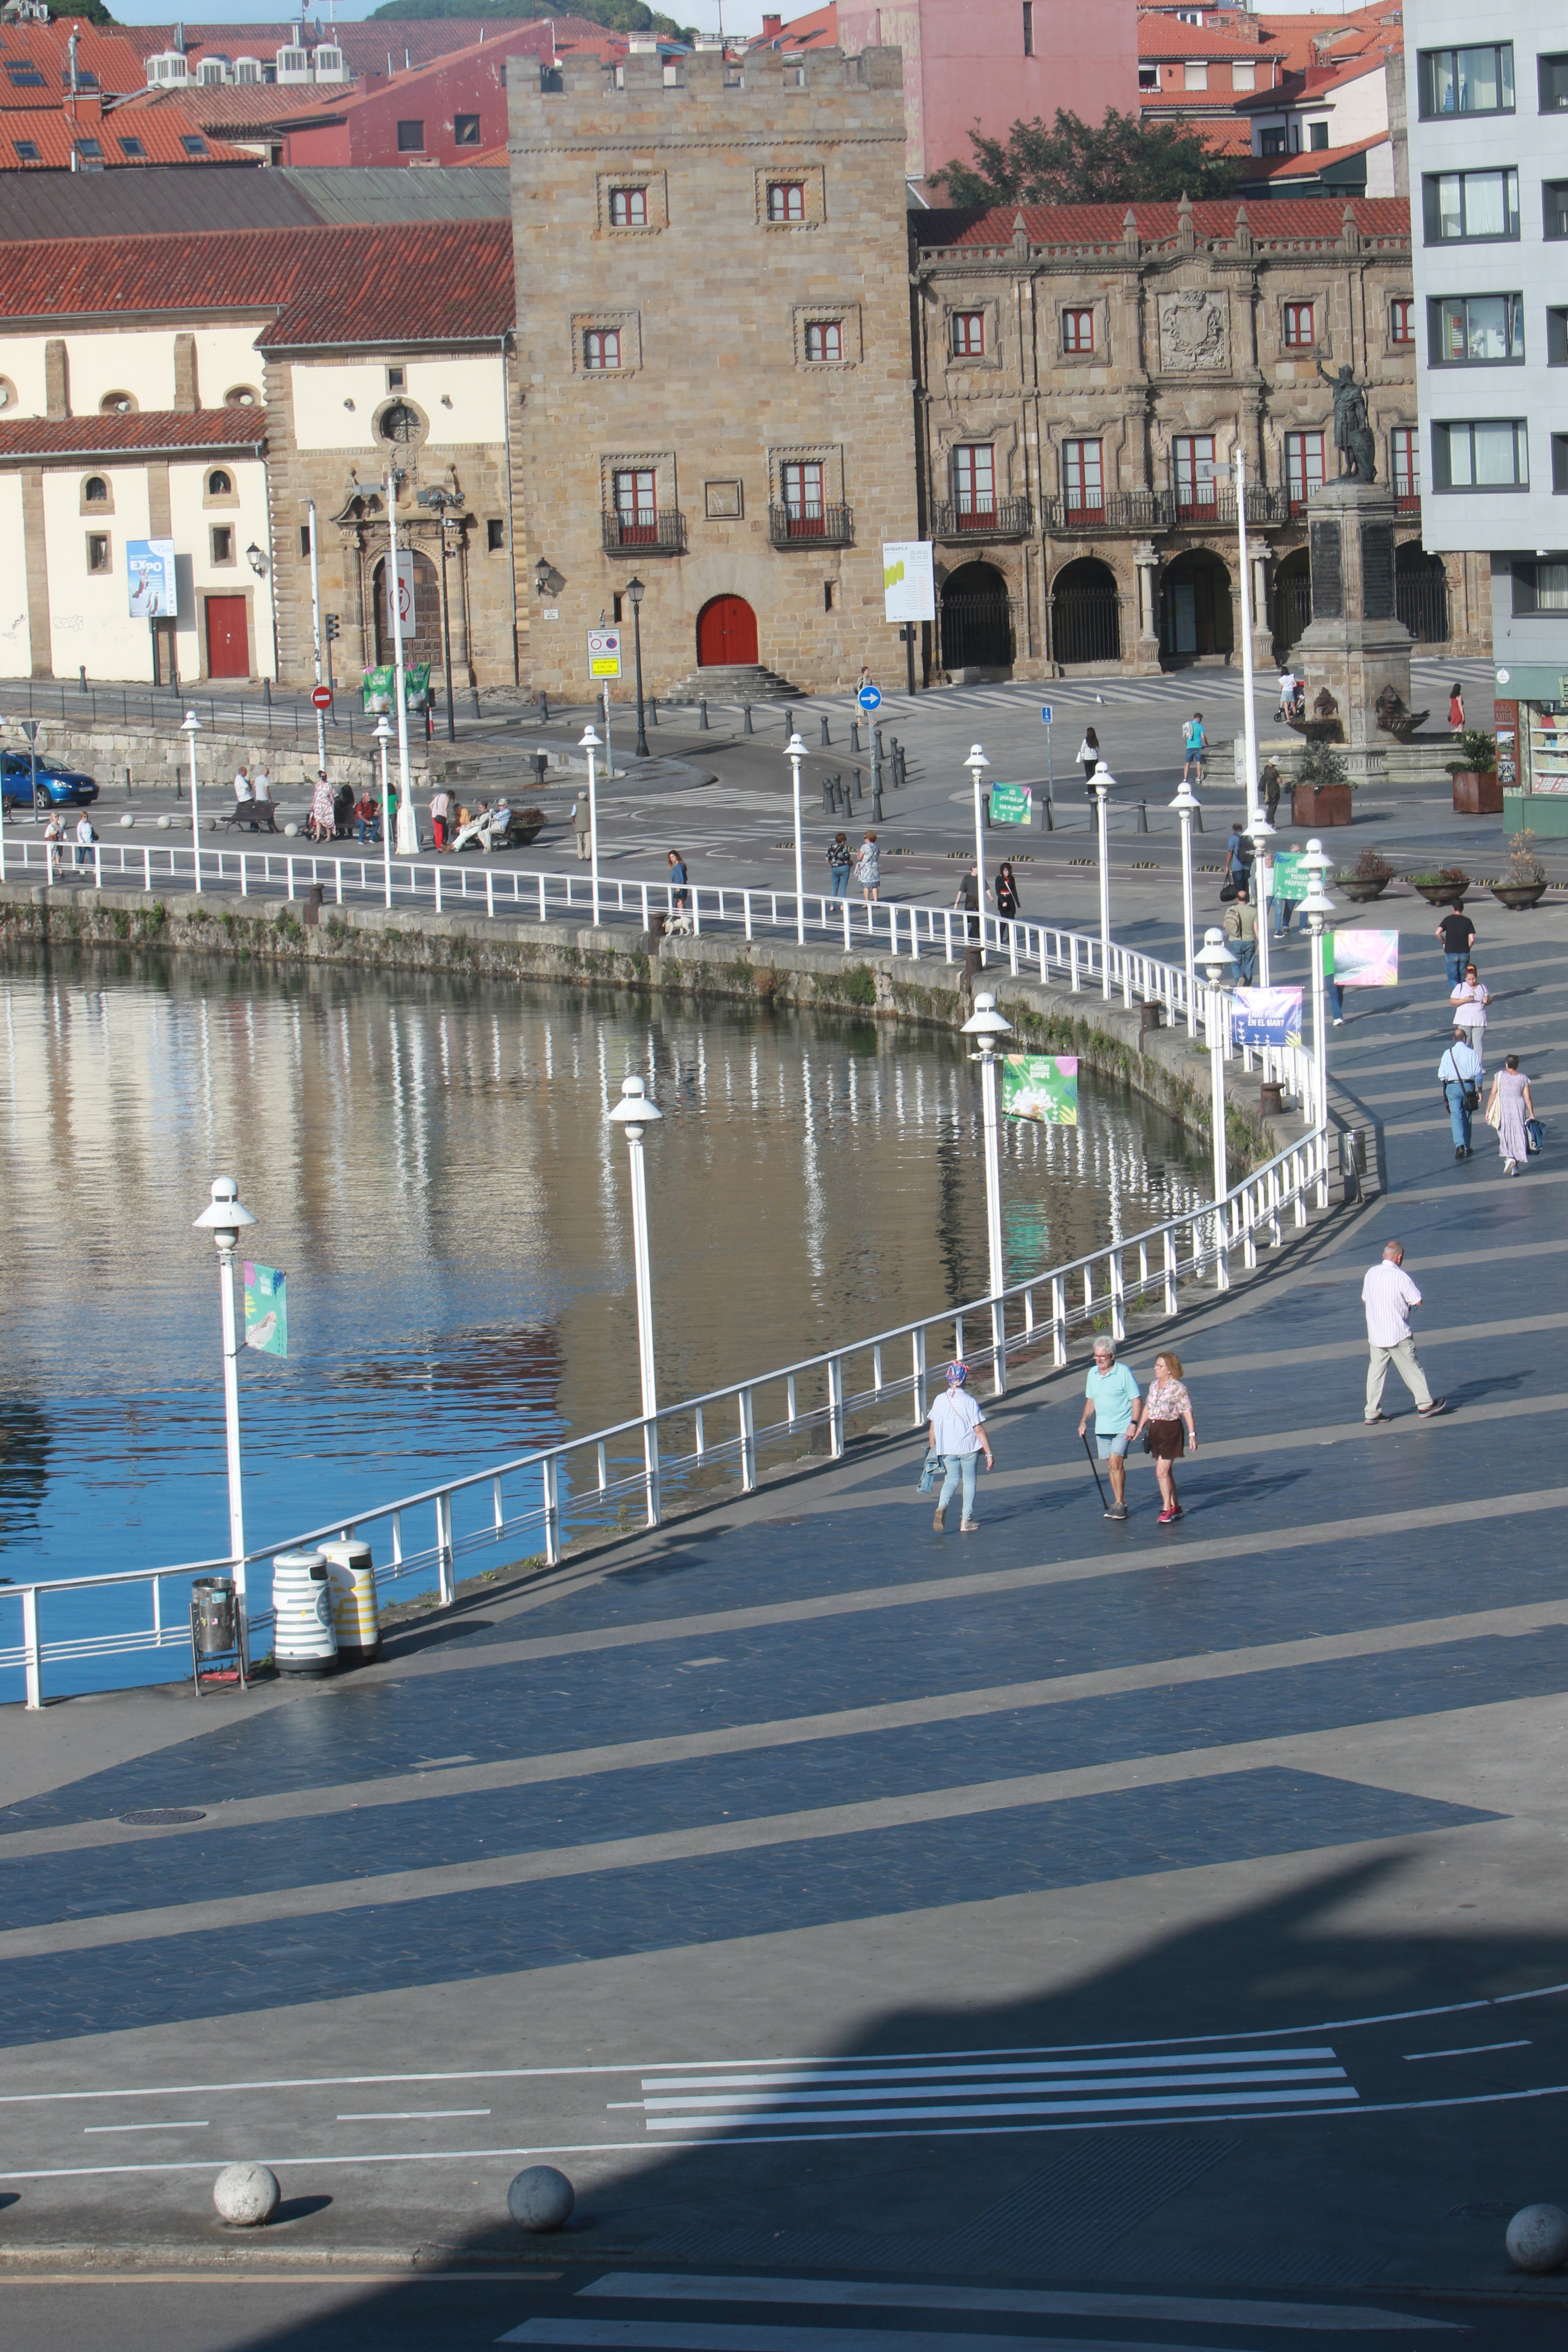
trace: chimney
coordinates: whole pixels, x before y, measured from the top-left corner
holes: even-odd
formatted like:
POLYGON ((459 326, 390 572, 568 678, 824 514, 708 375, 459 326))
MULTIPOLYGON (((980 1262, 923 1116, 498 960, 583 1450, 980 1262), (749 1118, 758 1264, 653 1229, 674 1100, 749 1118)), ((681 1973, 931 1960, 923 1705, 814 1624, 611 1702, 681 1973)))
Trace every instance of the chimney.
POLYGON ((763 13, 762 19, 762 40, 766 41, 776 39, 782 35, 783 26, 782 14, 774 14, 763 13))

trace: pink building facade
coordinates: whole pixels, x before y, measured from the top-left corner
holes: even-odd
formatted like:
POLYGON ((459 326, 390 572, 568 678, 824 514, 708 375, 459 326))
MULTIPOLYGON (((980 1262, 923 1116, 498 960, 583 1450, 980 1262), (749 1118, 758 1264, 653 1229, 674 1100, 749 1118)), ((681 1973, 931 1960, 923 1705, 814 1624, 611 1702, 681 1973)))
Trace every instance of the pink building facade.
POLYGON ((849 53, 875 45, 902 47, 908 131, 907 175, 921 182, 953 161, 973 161, 969 132, 977 124, 987 136, 1004 137, 1016 119, 1051 121, 1059 108, 1098 125, 1110 107, 1136 116, 1139 103, 1138 26, 1135 0, 1103 0, 1090 7, 1077 0, 892 0, 892 5, 865 6, 840 0, 837 11, 838 43, 849 53))

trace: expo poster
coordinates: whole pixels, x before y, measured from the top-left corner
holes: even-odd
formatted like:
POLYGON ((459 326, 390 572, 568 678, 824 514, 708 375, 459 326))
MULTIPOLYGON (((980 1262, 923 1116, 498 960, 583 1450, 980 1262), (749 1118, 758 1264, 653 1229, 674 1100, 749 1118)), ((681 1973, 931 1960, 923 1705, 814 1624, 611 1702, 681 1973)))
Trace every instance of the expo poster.
POLYGON ((1031 1118, 1047 1124, 1076 1127, 1078 1123, 1077 1085, 1078 1057, 1009 1055, 1003 1060, 1003 1109, 1005 1116, 1031 1118))
POLYGON ((243 1264, 245 1341, 247 1348, 286 1359, 288 1352, 286 1276, 282 1271, 247 1260, 243 1264))
POLYGON ((1398 931, 1338 930, 1332 934, 1332 978, 1341 988, 1393 987, 1398 983, 1398 931))
POLYGON ((1256 1047, 1300 1046, 1303 992, 1299 988, 1238 988, 1232 994, 1232 1035, 1237 1044, 1256 1047))

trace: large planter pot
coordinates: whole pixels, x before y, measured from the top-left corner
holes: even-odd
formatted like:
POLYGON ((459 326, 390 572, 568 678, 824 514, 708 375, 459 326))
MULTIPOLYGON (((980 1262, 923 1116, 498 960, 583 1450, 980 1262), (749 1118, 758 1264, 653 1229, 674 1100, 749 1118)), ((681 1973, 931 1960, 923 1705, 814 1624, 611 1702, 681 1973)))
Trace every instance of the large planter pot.
POLYGON ((1349 784, 1314 788, 1296 785, 1292 794, 1292 824, 1299 828, 1319 828, 1350 824, 1352 821, 1352 793, 1349 784))
POLYGON ((1453 772, 1452 804, 1455 813, 1471 814, 1501 814, 1503 809, 1502 786, 1497 771, 1484 772, 1458 770, 1453 772))
POLYGON ((1335 877, 1333 886, 1344 898, 1356 904, 1368 904, 1378 898, 1387 887, 1392 876, 1374 879, 1348 876, 1335 877))
POLYGON ((514 820, 510 831, 509 839, 511 845, 529 845, 538 839, 543 829, 543 822, 529 824, 522 824, 514 820))
POLYGON ((1461 884, 1412 881, 1412 886, 1427 903, 1435 907, 1445 907, 1462 904, 1470 886, 1468 881, 1461 884))
POLYGON ((1500 903, 1512 911, 1520 911, 1534 907, 1541 899, 1547 887, 1545 881, 1528 884, 1494 884, 1490 886, 1491 895, 1500 903))

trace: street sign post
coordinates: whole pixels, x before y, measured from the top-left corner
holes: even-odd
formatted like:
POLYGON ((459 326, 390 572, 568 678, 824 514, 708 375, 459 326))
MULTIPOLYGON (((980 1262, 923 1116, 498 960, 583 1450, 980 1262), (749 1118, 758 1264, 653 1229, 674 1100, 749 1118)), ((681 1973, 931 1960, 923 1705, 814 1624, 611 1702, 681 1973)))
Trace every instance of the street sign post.
POLYGON ((618 629, 605 630, 592 629, 587 632, 587 651, 590 677, 595 681, 619 678, 621 673, 621 635, 618 629))
POLYGON ((333 698, 332 689, 324 684, 320 684, 312 690, 311 700, 316 709, 324 713, 331 708, 333 698))
POLYGON ((1051 730, 1054 714, 1052 706, 1048 703, 1041 706, 1041 719, 1047 732, 1047 808, 1054 801, 1054 772, 1052 759, 1052 744, 1051 730))
POLYGON ((859 688, 857 698, 859 708, 869 714, 874 712, 879 708, 882 698, 879 689, 873 685, 868 684, 859 688))

